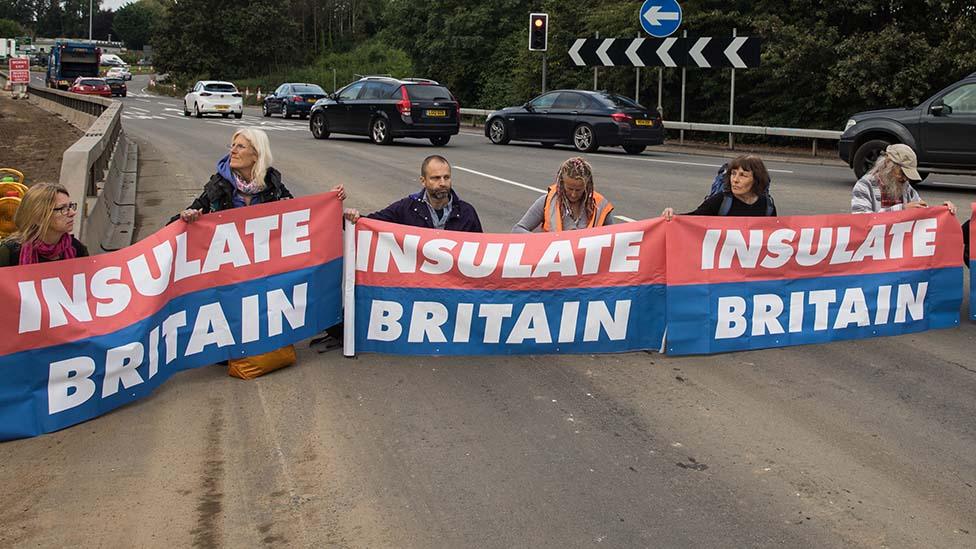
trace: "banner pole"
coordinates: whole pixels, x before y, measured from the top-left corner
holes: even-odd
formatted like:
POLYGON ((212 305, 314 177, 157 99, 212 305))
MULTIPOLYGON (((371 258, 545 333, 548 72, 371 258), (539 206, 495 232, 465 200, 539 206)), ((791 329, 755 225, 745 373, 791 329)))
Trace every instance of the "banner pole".
POLYGON ((344 315, 343 338, 343 353, 345 357, 355 357, 355 338, 356 334, 355 319, 355 277, 356 255, 356 225, 344 219, 343 244, 343 299, 344 315))

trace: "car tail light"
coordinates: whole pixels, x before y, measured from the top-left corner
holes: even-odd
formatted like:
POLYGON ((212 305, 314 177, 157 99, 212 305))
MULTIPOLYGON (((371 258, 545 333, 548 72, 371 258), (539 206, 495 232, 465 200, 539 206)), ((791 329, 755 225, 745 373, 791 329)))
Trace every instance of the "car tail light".
POLYGON ((628 123, 632 121, 632 117, 624 113, 618 113, 620 112, 611 114, 611 118, 616 122, 621 123, 628 123))
POLYGON ((212 95, 211 93, 207 92, 203 92, 199 95, 203 97, 208 97, 212 95))
POLYGON ((409 96, 407 90, 406 86, 401 86, 401 100, 397 102, 396 106, 401 115, 406 116, 411 116, 411 104, 409 96))
POLYGON ((304 98, 300 96, 296 95, 294 96, 292 96, 291 99, 293 102, 300 103, 304 102, 304 98))

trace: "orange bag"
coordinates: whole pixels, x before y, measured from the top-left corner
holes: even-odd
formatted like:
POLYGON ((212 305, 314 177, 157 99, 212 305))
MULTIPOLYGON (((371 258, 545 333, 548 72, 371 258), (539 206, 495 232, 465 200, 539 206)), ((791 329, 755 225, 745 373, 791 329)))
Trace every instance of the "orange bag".
POLYGON ((246 380, 255 378, 281 368, 294 364, 297 359, 294 345, 288 345, 279 349, 267 353, 228 361, 228 375, 246 380))

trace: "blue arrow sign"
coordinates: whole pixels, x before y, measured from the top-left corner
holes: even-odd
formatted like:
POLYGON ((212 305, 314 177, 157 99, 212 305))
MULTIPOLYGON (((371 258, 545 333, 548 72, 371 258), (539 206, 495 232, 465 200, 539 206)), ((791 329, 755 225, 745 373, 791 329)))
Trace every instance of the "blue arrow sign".
POLYGON ((680 25, 682 18, 681 8, 676 0, 645 0, 641 8, 639 17, 642 28, 650 35, 657 38, 664 38, 675 32, 680 25))

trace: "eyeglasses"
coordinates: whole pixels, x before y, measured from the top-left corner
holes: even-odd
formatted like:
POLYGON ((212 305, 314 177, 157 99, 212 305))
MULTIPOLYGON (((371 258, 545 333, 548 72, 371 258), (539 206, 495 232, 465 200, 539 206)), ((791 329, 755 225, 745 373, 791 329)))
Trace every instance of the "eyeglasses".
POLYGON ((230 144, 232 145, 228 145, 228 149, 234 152, 241 152, 246 150, 250 147, 249 146, 244 144, 230 144))
POLYGON ((69 211, 72 212, 76 211, 78 207, 77 203, 72 202, 52 209, 53 212, 63 215, 67 215, 69 211))

